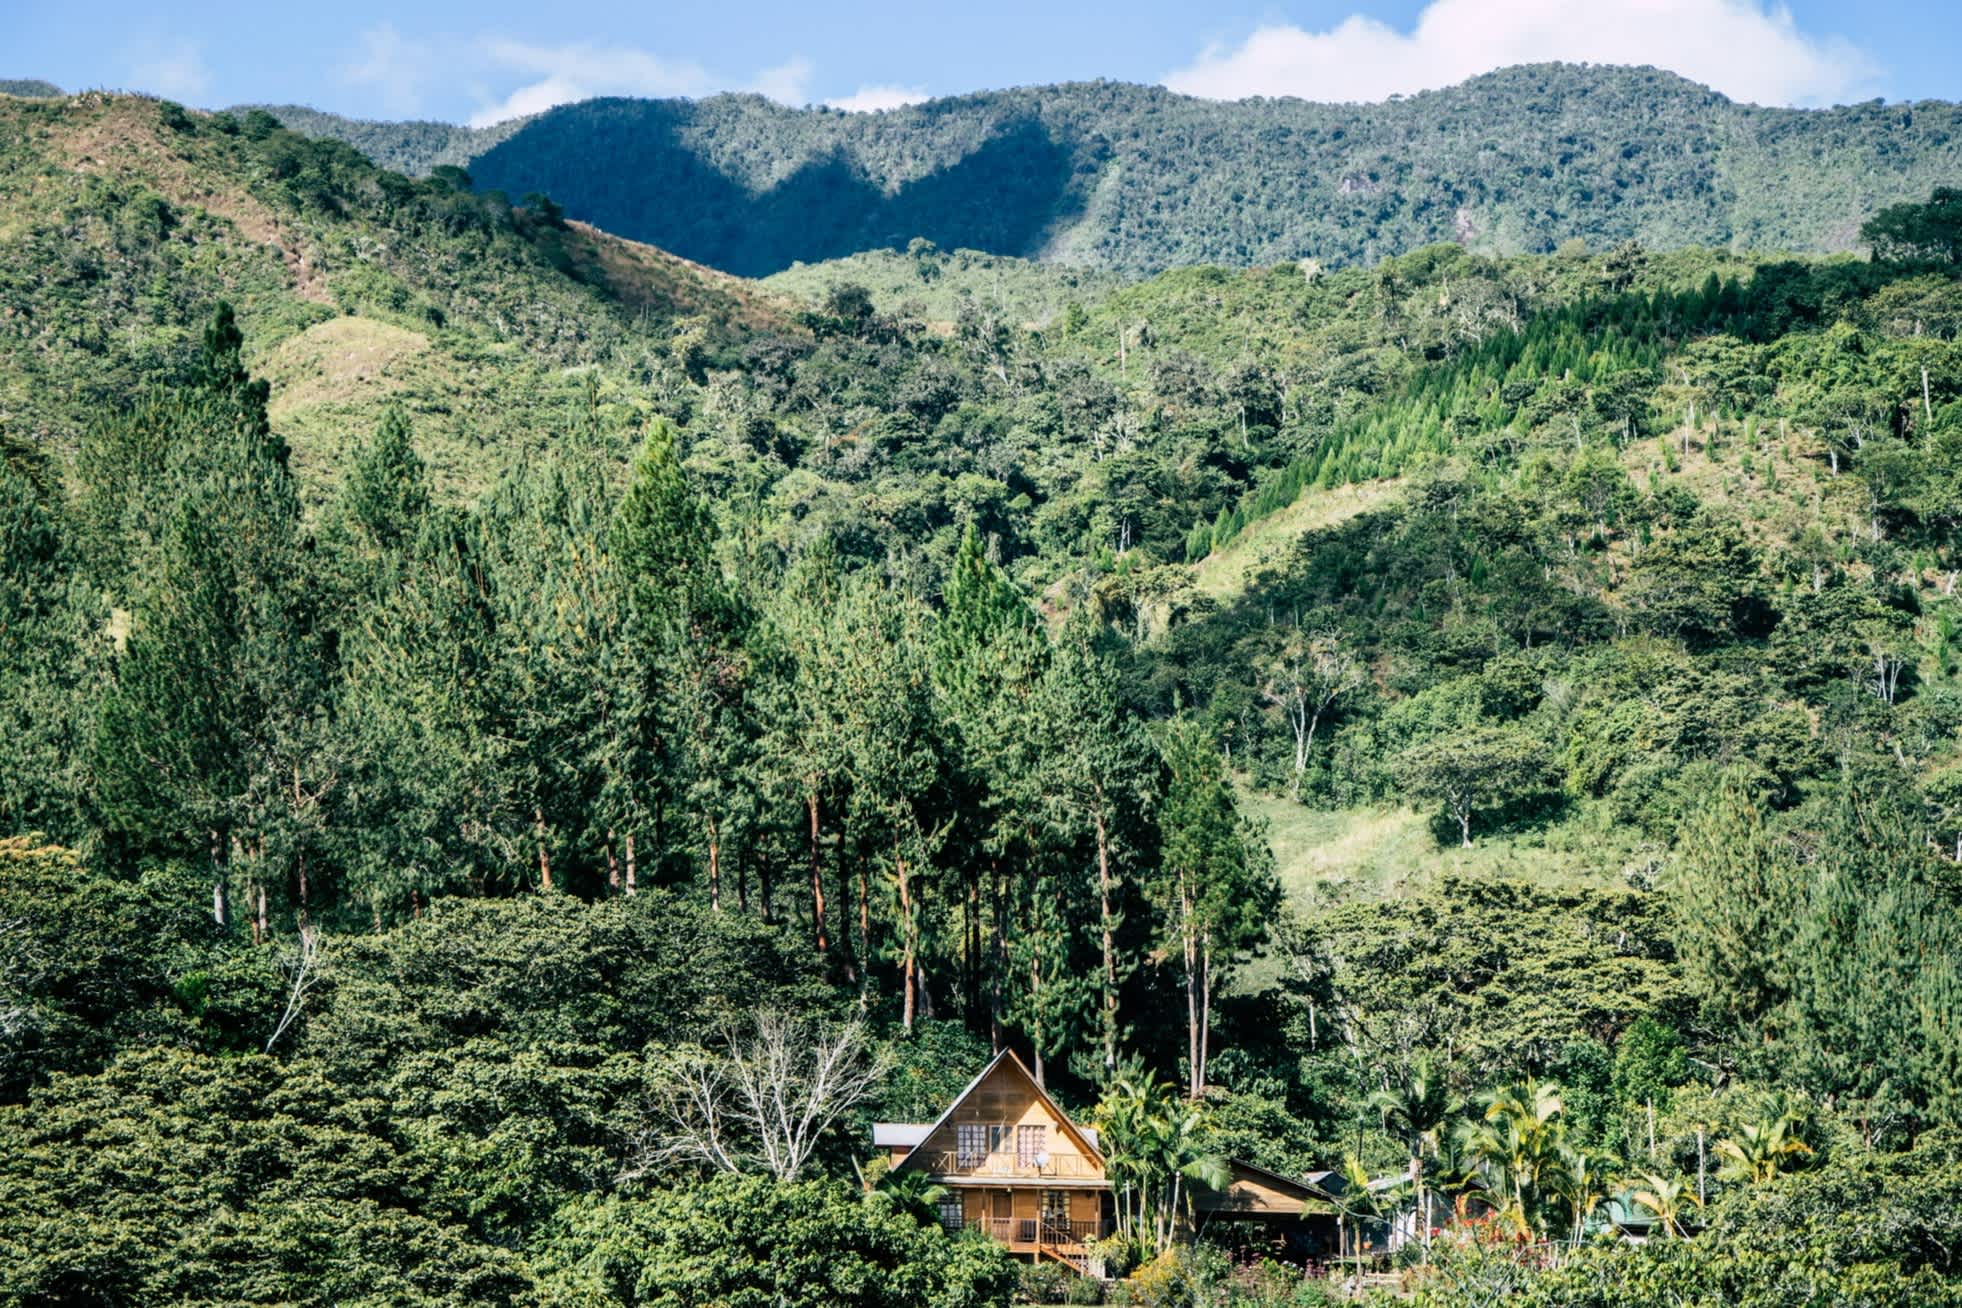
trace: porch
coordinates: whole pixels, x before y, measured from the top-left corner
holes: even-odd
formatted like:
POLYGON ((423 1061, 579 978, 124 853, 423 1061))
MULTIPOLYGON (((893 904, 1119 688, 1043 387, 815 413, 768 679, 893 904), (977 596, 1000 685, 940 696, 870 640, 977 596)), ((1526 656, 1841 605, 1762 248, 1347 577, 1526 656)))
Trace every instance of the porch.
POLYGON ((964 1187, 943 1202, 940 1214, 943 1226, 951 1233, 975 1229, 1004 1246, 1010 1253, 1036 1261, 1051 1260, 1064 1263, 1081 1273, 1093 1273, 1092 1245, 1114 1233, 1115 1225, 1100 1194, 1088 1192, 994 1190, 964 1187))

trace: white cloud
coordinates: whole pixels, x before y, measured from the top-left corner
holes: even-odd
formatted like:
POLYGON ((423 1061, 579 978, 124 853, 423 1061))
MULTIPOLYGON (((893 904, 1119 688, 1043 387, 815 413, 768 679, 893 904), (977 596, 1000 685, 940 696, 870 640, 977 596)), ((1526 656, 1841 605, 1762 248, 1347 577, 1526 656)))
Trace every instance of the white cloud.
POLYGON ((862 85, 851 95, 827 101, 827 106, 851 112, 881 112, 920 102, 930 97, 925 88, 882 84, 862 85))
MULTIPOLYGON (((472 115, 470 125, 480 127, 596 96, 691 97, 711 94, 733 84, 692 61, 670 59, 635 49, 579 44, 543 46, 495 38, 482 43, 482 58, 491 68, 529 80, 472 115)), ((790 106, 809 102, 808 86, 814 71, 811 61, 800 56, 755 74, 745 88, 790 106)))
POLYGON ((691 62, 666 59, 633 49, 614 49, 582 44, 547 47, 496 38, 483 47, 488 61, 499 68, 530 79, 502 100, 473 114, 470 125, 482 127, 504 120, 536 113, 560 104, 605 95, 664 97, 703 95, 715 90, 715 80, 705 69, 691 62))
POLYGON ((210 76, 200 44, 183 38, 149 39, 128 50, 125 59, 131 89, 174 99, 194 102, 204 95, 210 84, 210 76))
POLYGON ((403 37, 392 23, 384 22, 359 34, 359 54, 340 68, 341 80, 351 85, 373 88, 382 111, 391 115, 408 116, 422 111, 424 90, 438 66, 437 56, 428 43, 403 37))
POLYGON ((810 60, 799 56, 759 73, 748 88, 780 104, 798 108, 810 102, 808 85, 814 69, 810 60))
POLYGON ((1450 85, 1505 65, 1554 61, 1658 66, 1709 86, 1738 101, 1803 106, 1843 101, 1868 91, 1878 70, 1869 57, 1843 39, 1814 37, 1799 30, 1788 8, 1742 0, 1432 0, 1408 34, 1357 14, 1331 29, 1312 33, 1291 25, 1262 26, 1237 47, 1211 45, 1189 66, 1165 77, 1169 89, 1203 97, 1294 96, 1321 101, 1368 101, 1450 85))

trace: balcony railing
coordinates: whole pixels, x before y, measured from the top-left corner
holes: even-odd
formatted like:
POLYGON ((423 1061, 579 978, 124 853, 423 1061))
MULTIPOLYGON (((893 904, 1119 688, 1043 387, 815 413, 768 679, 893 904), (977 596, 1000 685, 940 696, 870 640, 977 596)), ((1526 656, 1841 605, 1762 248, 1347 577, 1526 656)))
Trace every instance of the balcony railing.
POLYGON ((971 1155, 953 1151, 940 1151, 926 1158, 928 1171, 934 1174, 1033 1180, 1054 1179, 1101 1179, 1102 1174, 1089 1158, 1073 1153, 1050 1154, 1041 1165, 1022 1158, 1012 1151, 998 1151, 982 1155, 971 1155))
POLYGON ((1041 1245, 1064 1248, 1079 1247, 1107 1237, 1114 1232, 1114 1223, 1107 1221, 1078 1222, 1055 1218, 986 1218, 964 1223, 968 1227, 980 1229, 998 1242, 1013 1245, 1041 1245))

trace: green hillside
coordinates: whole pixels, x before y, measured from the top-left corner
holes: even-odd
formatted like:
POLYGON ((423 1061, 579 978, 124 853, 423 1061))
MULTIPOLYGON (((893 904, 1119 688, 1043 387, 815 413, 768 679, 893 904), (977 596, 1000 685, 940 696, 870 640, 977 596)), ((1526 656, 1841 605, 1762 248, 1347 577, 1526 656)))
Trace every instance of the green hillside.
MULTIPOLYGON (((388 403, 415 414, 439 483, 450 494, 485 488, 500 469, 576 421, 589 391, 581 369, 632 359, 657 368, 680 322, 697 319, 698 348, 721 348, 782 313, 754 288, 630 242, 462 192, 442 179, 417 183, 382 171, 348 148, 295 136, 262 114, 208 116, 142 97, 83 96, 0 103, 0 438, 65 459, 90 421, 147 383, 177 378, 216 302, 233 302, 248 333, 251 365, 274 383, 273 406, 310 499, 323 495, 353 431, 370 429, 388 403)), ((597 397, 605 406, 645 407, 644 391, 608 384, 597 397)))
POLYGON ((782 108, 756 96, 719 96, 700 101, 597 100, 565 106, 483 136, 454 136, 424 123, 388 128, 295 114, 296 129, 339 136, 410 172, 465 153, 480 187, 549 194, 578 218, 729 271, 758 276, 870 249, 901 249, 918 236, 940 245, 1137 274, 1200 263, 1243 266, 1312 257, 1326 266, 1365 264, 1444 240, 1486 253, 1547 252, 1574 238, 1602 248, 1630 238, 1657 249, 1694 245, 1811 252, 1849 249, 1863 215, 1962 176, 1962 109, 1953 103, 1865 104, 1812 112, 1743 105, 1657 70, 1546 65, 1504 69, 1451 88, 1372 105, 1326 105, 1290 99, 1208 102, 1149 87, 1100 82, 972 94, 870 115, 782 108))

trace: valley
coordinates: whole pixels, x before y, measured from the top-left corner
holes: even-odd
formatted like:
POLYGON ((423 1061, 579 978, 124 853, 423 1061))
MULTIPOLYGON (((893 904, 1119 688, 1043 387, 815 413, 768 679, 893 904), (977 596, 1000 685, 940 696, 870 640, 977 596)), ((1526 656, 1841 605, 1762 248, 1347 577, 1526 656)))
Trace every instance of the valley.
POLYGON ((1757 109, 1656 70, 1534 65, 1375 105, 1199 100, 1109 81, 978 94, 875 113, 785 109, 758 96, 582 101, 484 130, 0 84, 0 1303, 998 1306, 1055 1302, 1214 1307, 1962 1303, 1953 1245, 1962 1183, 1962 209, 1952 103, 1757 109))

